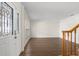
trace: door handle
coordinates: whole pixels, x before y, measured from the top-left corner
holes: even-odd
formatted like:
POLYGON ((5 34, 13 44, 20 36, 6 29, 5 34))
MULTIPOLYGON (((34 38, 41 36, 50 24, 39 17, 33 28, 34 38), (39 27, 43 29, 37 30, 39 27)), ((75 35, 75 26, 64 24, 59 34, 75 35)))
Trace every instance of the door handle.
POLYGON ((17 39, 17 36, 13 37, 16 39, 17 39))

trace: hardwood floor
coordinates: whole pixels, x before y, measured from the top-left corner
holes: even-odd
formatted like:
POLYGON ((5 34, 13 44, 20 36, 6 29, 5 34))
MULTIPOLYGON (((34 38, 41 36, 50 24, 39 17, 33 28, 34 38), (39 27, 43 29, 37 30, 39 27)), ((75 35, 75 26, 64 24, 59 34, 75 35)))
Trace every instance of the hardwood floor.
POLYGON ((59 38, 32 38, 29 42, 27 46, 26 46, 23 54, 21 55, 28 56, 56 56, 61 55, 61 42, 59 38))
MULTIPOLYGON (((30 40, 27 45, 26 44, 24 51, 19 55, 22 56, 59 56, 63 54, 61 54, 62 52, 61 46, 62 46, 61 42, 62 42, 60 38, 34 38, 30 39, 30 40)), ((64 52, 65 52, 64 56, 75 56, 74 53, 75 53, 74 48, 72 48, 72 53, 71 55, 71 50, 70 48, 68 52, 68 49, 67 44, 70 43, 69 41, 65 40, 66 46, 64 52)), ((79 56, 79 44, 76 44, 77 49, 76 50, 76 56, 79 56)), ((72 47, 75 47, 74 46, 74 42, 72 42, 72 47)))

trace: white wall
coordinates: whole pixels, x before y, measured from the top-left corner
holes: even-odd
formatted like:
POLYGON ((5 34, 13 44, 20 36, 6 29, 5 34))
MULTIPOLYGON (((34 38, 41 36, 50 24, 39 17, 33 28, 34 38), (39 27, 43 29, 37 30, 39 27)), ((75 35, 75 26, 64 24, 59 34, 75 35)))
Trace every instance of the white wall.
POLYGON ((21 40, 22 39, 21 41, 22 45, 22 52, 24 49, 24 47, 27 43, 30 38, 30 21, 26 11, 24 7, 22 7, 22 22, 21 20, 22 24, 21 22, 22 28, 21 26, 22 31, 21 36, 22 36, 21 40))
POLYGON ((31 36, 34 37, 39 37, 37 38, 46 37, 44 38, 49 37, 58 37, 59 35, 59 21, 53 20, 34 20, 32 21, 31 22, 31 36))
MULTIPOLYGON (((79 14, 72 16, 68 18, 64 19, 60 22, 60 35, 58 36, 62 37, 62 31, 64 30, 68 30, 72 28, 78 24, 79 24, 79 14)), ((77 42, 78 44, 78 41, 79 37, 78 36, 79 36, 78 32, 79 34, 79 29, 77 29, 77 42)), ((72 41, 74 42, 74 35, 73 33, 73 37, 72 41)))
MULTIPOLYGON (((61 20, 55 21, 57 20, 34 20, 32 21, 31 19, 31 36, 34 37, 40 38, 43 37, 61 37, 62 39, 61 35, 62 37, 62 31, 65 30, 71 29, 73 27, 78 24, 79 24, 79 14, 73 16, 71 16, 67 18, 61 20)), ((79 32, 78 31, 77 29, 77 36, 79 32)), ((72 37, 74 38, 74 36, 72 37)), ((78 39, 78 37, 76 38, 78 39)), ((73 40, 74 40, 75 39, 73 39, 73 40)), ((77 41, 78 41, 79 40, 77 40, 77 41)))

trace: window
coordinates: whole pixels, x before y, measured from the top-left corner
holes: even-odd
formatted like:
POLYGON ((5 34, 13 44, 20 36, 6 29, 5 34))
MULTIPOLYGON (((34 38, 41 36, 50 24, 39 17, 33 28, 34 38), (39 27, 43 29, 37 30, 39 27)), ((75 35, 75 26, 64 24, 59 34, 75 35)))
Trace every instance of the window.
POLYGON ((19 13, 17 13, 17 31, 19 34, 19 13))
POLYGON ((8 4, 4 2, 0 2, 0 36, 5 35, 13 34, 13 10, 8 4))

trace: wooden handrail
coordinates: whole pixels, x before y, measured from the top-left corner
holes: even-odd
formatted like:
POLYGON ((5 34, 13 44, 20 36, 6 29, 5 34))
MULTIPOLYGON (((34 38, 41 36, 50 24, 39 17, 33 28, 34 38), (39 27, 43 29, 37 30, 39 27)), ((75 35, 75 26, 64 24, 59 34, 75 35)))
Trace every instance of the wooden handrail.
POLYGON ((73 54, 72 51, 73 53, 72 44, 72 33, 74 30, 74 55, 76 55, 76 31, 79 26, 79 24, 77 24, 77 25, 70 29, 65 31, 62 31, 63 35, 62 42, 62 55, 73 55, 73 54), (68 49, 66 51, 65 47, 66 49, 66 41, 65 43, 66 36, 65 36, 67 32, 68 36, 67 34, 68 38, 69 41, 70 39, 70 42, 68 44, 68 49), (67 54, 64 53, 68 52, 67 53, 67 54), (70 37, 69 35, 70 33, 70 37))
POLYGON ((79 24, 78 24, 70 30, 68 31, 73 31, 77 29, 79 26, 79 24))
POLYGON ((79 24, 78 24, 71 29, 64 31, 61 32, 72 32, 73 31, 79 27, 79 24))

